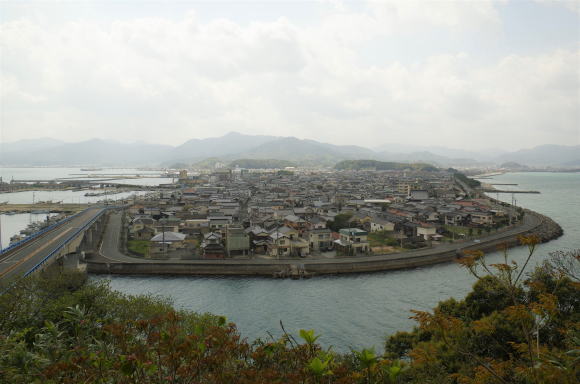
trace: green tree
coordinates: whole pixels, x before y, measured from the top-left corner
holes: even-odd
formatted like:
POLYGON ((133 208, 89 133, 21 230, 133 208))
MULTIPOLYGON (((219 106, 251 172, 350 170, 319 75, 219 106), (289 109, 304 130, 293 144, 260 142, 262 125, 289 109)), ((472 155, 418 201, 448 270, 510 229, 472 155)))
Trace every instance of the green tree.
POLYGON ((482 252, 469 252, 459 262, 477 278, 473 291, 462 301, 448 300, 439 304, 433 312, 413 311, 418 327, 410 333, 398 333, 387 341, 385 351, 391 356, 410 359, 410 383, 429 382, 426 376, 437 377, 438 382, 477 383, 575 383, 580 372, 578 366, 580 355, 577 342, 580 334, 580 312, 579 287, 572 277, 579 258, 567 257, 566 268, 558 268, 553 261, 545 263, 525 279, 524 271, 534 252, 538 239, 532 236, 519 239, 529 249, 528 257, 521 267, 509 259, 505 251, 503 263, 487 265, 482 252))
POLYGON ((352 217, 352 213, 342 213, 344 214, 339 214, 335 216, 333 220, 327 222, 327 226, 333 231, 338 232, 340 229, 349 227, 349 222, 352 217))

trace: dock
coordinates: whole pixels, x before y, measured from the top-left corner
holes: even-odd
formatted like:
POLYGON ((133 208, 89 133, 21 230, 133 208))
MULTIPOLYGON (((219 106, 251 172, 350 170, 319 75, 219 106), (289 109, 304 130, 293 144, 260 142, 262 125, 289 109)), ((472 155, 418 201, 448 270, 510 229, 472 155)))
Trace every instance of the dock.
POLYGON ((39 204, 4 204, 0 205, 0 213, 4 214, 11 213, 29 213, 35 211, 49 212, 53 213, 68 212, 74 212, 81 211, 85 209, 90 206, 87 204, 73 204, 51 203, 43 203, 39 204))
POLYGON ((484 192, 491 193, 500 193, 519 194, 539 194, 542 192, 530 190, 508 190, 488 189, 484 189, 484 192))
POLYGON ((527 190, 505 190, 497 189, 492 186, 497 185, 513 186, 518 184, 507 184, 509 183, 500 184, 492 183, 494 184, 488 183, 482 183, 482 187, 484 192, 489 193, 500 193, 521 194, 540 194, 540 192, 539 191, 527 190))
POLYGON ((481 174, 472 176, 468 176, 475 179, 489 179, 494 177, 497 176, 503 175, 505 172, 491 172, 489 173, 481 174))

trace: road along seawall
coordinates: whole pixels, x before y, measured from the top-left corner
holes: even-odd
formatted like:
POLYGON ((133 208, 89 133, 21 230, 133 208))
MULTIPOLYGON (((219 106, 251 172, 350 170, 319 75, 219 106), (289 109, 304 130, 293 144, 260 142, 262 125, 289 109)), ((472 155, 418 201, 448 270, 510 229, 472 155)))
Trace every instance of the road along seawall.
POLYGON ((294 259, 270 261, 266 260, 193 260, 170 262, 116 262, 105 258, 91 260, 87 260, 87 272, 97 274, 135 274, 158 275, 208 275, 273 276, 289 270, 291 266, 298 267, 298 271, 303 271, 308 275, 337 274, 371 272, 413 268, 423 266, 452 261, 462 256, 464 250, 480 250, 486 252, 493 252, 506 246, 511 247, 519 245, 518 236, 536 235, 540 242, 546 242, 562 235, 564 231, 556 222, 545 216, 529 210, 525 210, 526 215, 531 215, 536 224, 531 228, 522 228, 521 232, 509 234, 504 237, 488 241, 482 239, 480 243, 466 243, 458 249, 450 250, 439 250, 435 248, 420 250, 421 255, 415 255, 411 252, 394 254, 331 259, 294 259))

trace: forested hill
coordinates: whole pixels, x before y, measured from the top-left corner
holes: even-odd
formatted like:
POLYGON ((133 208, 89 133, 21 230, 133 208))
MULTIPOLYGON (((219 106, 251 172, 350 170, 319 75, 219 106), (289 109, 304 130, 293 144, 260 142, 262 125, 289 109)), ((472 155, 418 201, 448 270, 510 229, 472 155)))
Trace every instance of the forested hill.
POLYGON ((231 162, 230 165, 232 167, 237 167, 249 169, 274 169, 290 167, 295 167, 298 165, 293 162, 285 160, 271 159, 239 159, 231 162))
POLYGON ((432 171, 436 171, 439 169, 432 165, 424 163, 409 163, 387 162, 372 160, 347 160, 339 162, 335 165, 335 169, 340 170, 418 170, 431 172, 432 171))

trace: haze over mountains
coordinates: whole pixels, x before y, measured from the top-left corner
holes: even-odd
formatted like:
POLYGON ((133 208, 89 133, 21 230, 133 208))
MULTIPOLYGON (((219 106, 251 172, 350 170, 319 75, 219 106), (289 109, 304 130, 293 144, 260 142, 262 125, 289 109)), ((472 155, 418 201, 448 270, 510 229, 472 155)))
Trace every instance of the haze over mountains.
POLYGON ((300 165, 314 165, 331 166, 342 160, 366 159, 373 160, 411 162, 425 162, 444 167, 453 166, 500 165, 504 163, 517 163, 523 166, 538 167, 580 167, 580 146, 544 145, 533 148, 510 152, 491 149, 483 152, 479 152, 441 147, 425 147, 397 144, 385 144, 373 149, 357 146, 341 146, 310 140, 304 140, 293 137, 253 136, 233 132, 221 137, 190 140, 177 147, 140 142, 124 143, 108 140, 94 139, 76 143, 67 143, 52 139, 23 140, 16 142, 0 144, 0 165, 7 166, 168 166, 175 164, 183 164, 190 165, 205 161, 210 158, 216 161, 230 162, 237 159, 267 159, 288 160, 300 165))

